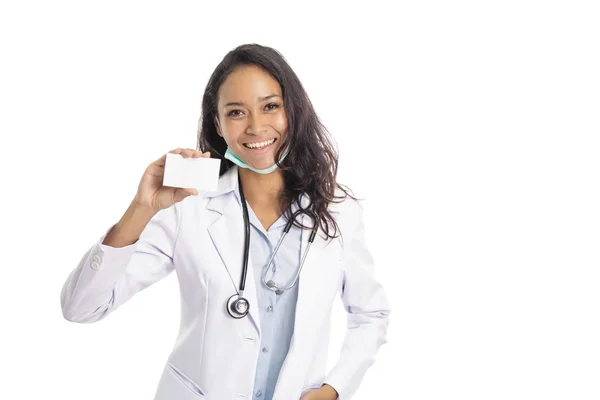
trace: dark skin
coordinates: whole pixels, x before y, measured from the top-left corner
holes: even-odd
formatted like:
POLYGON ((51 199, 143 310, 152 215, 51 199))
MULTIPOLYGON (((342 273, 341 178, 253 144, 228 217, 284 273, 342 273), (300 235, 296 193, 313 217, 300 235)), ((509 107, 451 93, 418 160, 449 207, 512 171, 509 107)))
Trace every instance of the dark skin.
MULTIPOLYGON (((268 168, 275 163, 275 155, 287 133, 288 123, 283 103, 282 90, 278 82, 264 70, 254 65, 239 67, 228 76, 219 89, 218 112, 215 124, 218 133, 237 156, 256 169, 268 168), (275 142, 270 146, 258 151, 247 148, 243 144, 269 141, 275 137, 275 142)), ((245 168, 239 168, 240 177, 245 197, 265 229, 268 230, 271 226, 283 213, 279 203, 280 195, 284 188, 283 171, 279 168, 268 174, 260 174, 245 168)), ((325 384, 320 388, 306 393, 301 400, 336 400, 338 395, 332 386, 325 384)))
MULTIPOLYGON (((275 163, 275 155, 287 133, 287 119, 283 103, 281 86, 268 73, 256 66, 242 66, 231 73, 219 88, 218 117, 215 122, 218 134, 223 137, 231 150, 249 165, 258 169, 268 168, 275 163), (247 148, 243 144, 264 142, 275 138, 275 143, 259 151, 247 148)), ((284 210, 280 210, 279 199, 284 186, 283 171, 279 168, 268 174, 260 174, 244 167, 239 170, 245 197, 266 230, 282 215, 284 210)))

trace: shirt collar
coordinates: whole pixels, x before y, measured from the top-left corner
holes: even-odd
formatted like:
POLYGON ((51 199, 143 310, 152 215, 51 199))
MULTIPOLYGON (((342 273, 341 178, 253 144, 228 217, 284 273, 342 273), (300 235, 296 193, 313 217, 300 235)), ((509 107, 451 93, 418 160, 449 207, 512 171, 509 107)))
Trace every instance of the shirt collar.
MULTIPOLYGON (((217 190, 211 191, 207 191, 204 195, 204 197, 209 198, 217 197, 232 193, 238 203, 241 207, 241 199, 239 193, 238 181, 239 167, 235 164, 223 174, 219 179, 217 190)), ((301 200, 305 207, 308 203, 310 197, 304 193, 301 197, 301 200)), ((291 208, 292 214, 299 209, 298 204, 294 202, 291 208)), ((285 219, 280 219, 274 223, 274 226, 278 226, 286 223, 285 219)))
MULTIPOLYGON (((219 179, 218 186, 216 190, 212 191, 207 191, 203 196, 207 198, 217 197, 233 192, 239 204, 241 204, 240 199, 238 187, 238 182, 239 166, 233 164, 219 179)), ((305 192, 300 196, 303 206, 306 207, 309 203, 309 197, 305 192)), ((294 211, 297 209, 297 205, 295 202, 292 206, 292 210, 294 211)))

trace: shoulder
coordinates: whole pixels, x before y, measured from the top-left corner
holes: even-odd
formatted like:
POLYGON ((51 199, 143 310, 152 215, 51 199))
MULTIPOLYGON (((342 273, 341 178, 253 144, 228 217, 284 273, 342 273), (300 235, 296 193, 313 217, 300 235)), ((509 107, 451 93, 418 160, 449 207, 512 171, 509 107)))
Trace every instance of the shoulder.
POLYGON ((363 212, 364 210, 363 205, 360 200, 356 200, 346 195, 344 191, 339 188, 336 188, 335 193, 336 198, 334 202, 329 203, 328 209, 342 230, 352 230, 359 224, 363 217, 363 212))
POLYGON ((344 213, 354 213, 361 212, 363 206, 360 200, 356 200, 349 196, 340 188, 336 188, 334 193, 335 197, 335 202, 331 202, 328 207, 331 211, 335 212, 344 213))

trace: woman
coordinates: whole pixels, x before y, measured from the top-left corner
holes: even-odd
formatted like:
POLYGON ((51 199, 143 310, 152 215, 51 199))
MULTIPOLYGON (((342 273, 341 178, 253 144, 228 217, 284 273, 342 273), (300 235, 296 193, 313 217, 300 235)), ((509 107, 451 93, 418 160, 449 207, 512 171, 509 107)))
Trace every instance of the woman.
POLYGON ((386 338, 390 309, 383 287, 373 278, 373 261, 366 245, 362 210, 356 199, 336 183, 337 155, 300 82, 283 57, 274 49, 253 44, 241 46, 228 53, 213 73, 204 92, 198 138, 199 151, 179 148, 170 152, 186 157, 213 157, 222 160, 218 189, 198 195, 196 190, 162 186, 166 154, 147 167, 135 197, 123 217, 94 244, 66 280, 61 296, 64 317, 71 321, 85 323, 101 320, 138 292, 176 270, 181 294, 181 324, 178 340, 166 364, 156 391, 155 400, 209 399, 350 400, 386 338), (348 314, 348 327, 339 361, 329 373, 325 373, 332 302, 338 291, 348 314), (284 236, 287 221, 294 222, 284 236))

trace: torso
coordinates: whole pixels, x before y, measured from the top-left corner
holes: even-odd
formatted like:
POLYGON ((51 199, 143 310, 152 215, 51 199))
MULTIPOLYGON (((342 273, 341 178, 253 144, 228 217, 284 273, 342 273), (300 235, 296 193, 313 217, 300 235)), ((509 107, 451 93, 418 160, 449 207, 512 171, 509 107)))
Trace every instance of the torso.
POLYGON ((280 218, 282 214, 279 210, 279 205, 267 204, 254 204, 249 202, 252 209, 266 231, 280 218))

